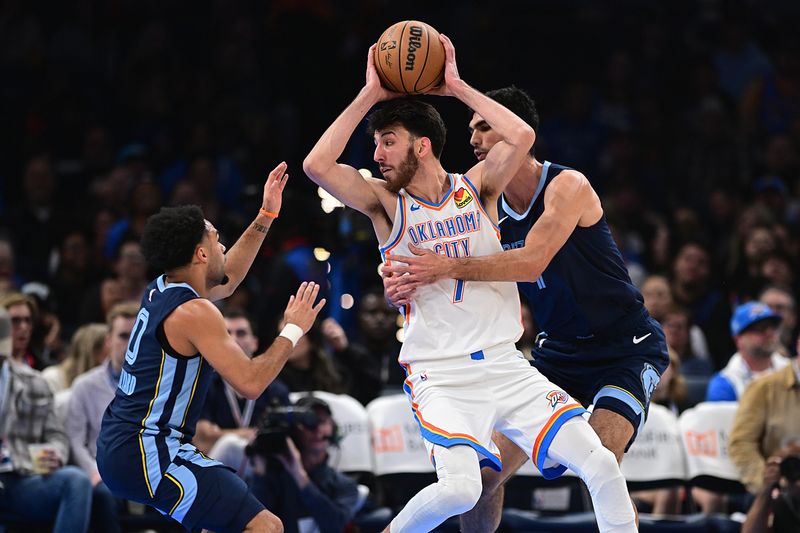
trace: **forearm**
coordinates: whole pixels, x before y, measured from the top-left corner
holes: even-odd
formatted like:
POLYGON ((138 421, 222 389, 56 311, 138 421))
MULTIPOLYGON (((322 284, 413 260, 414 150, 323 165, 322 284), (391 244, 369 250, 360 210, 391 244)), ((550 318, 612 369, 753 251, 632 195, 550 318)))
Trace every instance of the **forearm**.
POLYGON ((486 121, 497 134, 508 144, 514 146, 525 144, 526 151, 534 144, 535 134, 532 128, 513 112, 461 80, 459 84, 452 88, 453 95, 461 101, 486 121))
POLYGON ((273 216, 269 217, 259 212, 257 216, 236 242, 226 254, 225 272, 229 279, 228 283, 224 286, 228 295, 232 294, 247 274, 274 220, 273 216))
POLYGON ((293 349, 292 342, 287 338, 282 336, 278 336, 267 350, 263 353, 251 359, 251 366, 249 374, 251 384, 248 389, 240 392, 250 399, 257 399, 282 370, 290 355, 293 349))
POLYGON ((540 276, 544 268, 531 253, 524 248, 520 248, 487 256, 452 259, 448 260, 449 267, 446 277, 454 279, 481 281, 502 281, 533 282, 540 276))
POLYGON ((763 489, 759 492, 749 510, 745 521, 742 526, 741 533, 766 533, 769 529, 769 518, 771 511, 771 488, 767 489, 763 489))
POLYGON ((348 142, 356 128, 370 110, 380 100, 372 93, 365 88, 360 91, 356 97, 325 131, 304 161, 304 170, 314 182, 321 185, 320 180, 325 174, 327 169, 334 165, 342 154, 348 142))

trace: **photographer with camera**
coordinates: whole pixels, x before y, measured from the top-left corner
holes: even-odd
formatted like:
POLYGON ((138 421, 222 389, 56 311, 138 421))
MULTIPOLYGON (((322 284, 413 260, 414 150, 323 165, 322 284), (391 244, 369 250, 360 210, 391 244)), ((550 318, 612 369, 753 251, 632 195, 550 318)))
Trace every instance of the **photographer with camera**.
POLYGON ((341 533, 354 514, 359 497, 356 482, 328 466, 328 449, 331 444, 336 445, 339 439, 338 432, 330 407, 321 399, 309 394, 301 398, 291 407, 272 407, 265 415, 255 439, 247 449, 254 471, 250 483, 253 494, 283 522, 285 533, 316 531, 323 533, 341 533))
POLYGON ((800 454, 800 446, 794 445, 769 458, 765 466, 763 480, 763 486, 752 505, 742 526, 742 533, 794 533, 800 531, 800 454))
POLYGON ((775 531, 800 531, 798 525, 799 496, 797 460, 800 454, 800 366, 796 357, 791 364, 775 372, 757 379, 746 388, 740 400, 731 431, 728 450, 730 457, 741 473, 741 481, 756 498, 748 515, 748 531, 767 531, 769 518, 774 512, 775 520, 775 531), (788 522, 788 529, 777 525, 788 522), (775 490, 780 481, 780 491, 775 490))

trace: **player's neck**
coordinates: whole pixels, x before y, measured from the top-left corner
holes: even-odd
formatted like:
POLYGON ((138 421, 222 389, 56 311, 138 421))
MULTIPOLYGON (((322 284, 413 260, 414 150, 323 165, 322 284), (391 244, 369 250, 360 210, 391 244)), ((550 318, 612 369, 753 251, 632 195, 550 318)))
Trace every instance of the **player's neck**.
POLYGON ((207 292, 207 287, 205 281, 205 273, 196 268, 188 267, 178 269, 165 273, 165 283, 185 283, 192 287, 201 297, 205 297, 207 292))
POLYGON ((437 160, 434 164, 421 164, 419 169, 406 189, 411 194, 433 204, 438 204, 450 189, 452 185, 447 173, 437 160))
POLYGON ((511 180, 506 187, 503 193, 507 204, 517 213, 524 213, 530 204, 537 189, 541 178, 543 165, 533 157, 528 157, 511 180))

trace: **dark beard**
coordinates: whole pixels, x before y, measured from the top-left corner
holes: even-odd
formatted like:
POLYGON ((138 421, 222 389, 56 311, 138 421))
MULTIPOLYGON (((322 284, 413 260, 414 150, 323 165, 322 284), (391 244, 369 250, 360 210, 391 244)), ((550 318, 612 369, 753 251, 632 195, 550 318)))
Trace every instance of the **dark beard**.
POLYGON ((419 166, 419 160, 415 157, 414 152, 413 145, 408 148, 407 156, 396 169, 397 177, 391 180, 386 179, 385 188, 390 192, 396 194, 410 183, 419 166))

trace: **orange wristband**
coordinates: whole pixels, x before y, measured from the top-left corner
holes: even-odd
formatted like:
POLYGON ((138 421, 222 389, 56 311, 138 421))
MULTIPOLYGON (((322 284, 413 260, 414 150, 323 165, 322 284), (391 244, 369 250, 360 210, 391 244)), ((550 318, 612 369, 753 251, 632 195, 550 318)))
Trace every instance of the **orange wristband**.
POLYGON ((268 218, 274 219, 278 218, 278 213, 268 211, 262 207, 262 208, 259 209, 259 213, 264 216, 268 218))

